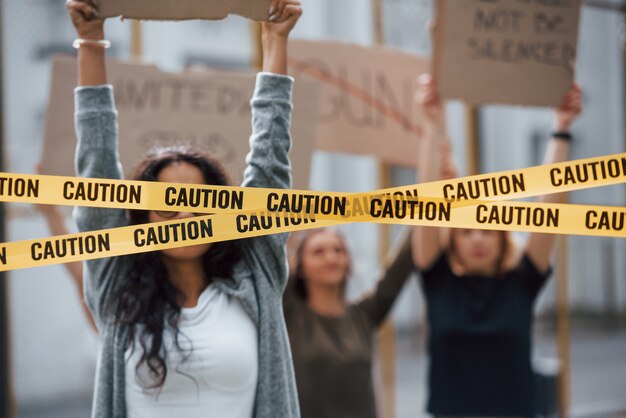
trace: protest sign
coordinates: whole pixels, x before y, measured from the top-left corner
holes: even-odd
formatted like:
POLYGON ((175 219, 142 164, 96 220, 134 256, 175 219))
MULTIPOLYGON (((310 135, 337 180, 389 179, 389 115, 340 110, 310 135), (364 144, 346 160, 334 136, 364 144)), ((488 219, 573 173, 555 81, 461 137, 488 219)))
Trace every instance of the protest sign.
POLYGON ((444 98, 459 99, 475 104, 496 103, 538 106, 558 106, 573 82, 581 1, 577 0, 441 0, 437 2, 434 59, 434 72, 438 80, 440 92, 444 98))
POLYGON ((408 167, 415 167, 420 131, 420 113, 414 99, 418 76, 429 70, 428 60, 418 56, 380 47, 368 48, 355 45, 331 42, 291 41, 289 52, 289 71, 297 78, 313 79, 321 82, 324 87, 322 92, 316 144, 318 149, 334 152, 372 155, 387 163, 408 167))
MULTIPOLYGON (((251 131, 251 113, 249 101, 254 89, 255 75, 246 73, 191 72, 180 74, 165 73, 155 67, 110 60, 107 64, 109 79, 113 85, 119 117, 120 156, 127 175, 151 147, 179 143, 196 145, 223 163, 234 185, 241 183, 251 131)), ((73 157, 76 144, 73 119, 74 105, 72 93, 76 83, 76 61, 73 57, 59 56, 54 59, 50 100, 46 118, 42 165, 42 172, 46 174, 74 175, 73 157)), ((307 188, 310 174, 311 157, 314 147, 316 120, 309 115, 316 115, 319 100, 317 83, 302 80, 294 86, 294 108, 292 123, 293 144, 291 154, 294 182, 294 187, 307 188)))
POLYGON ((121 16, 132 19, 153 20, 222 19, 231 14, 235 14, 259 21, 267 20, 271 0, 99 0, 98 10, 101 17, 114 17, 121 16))

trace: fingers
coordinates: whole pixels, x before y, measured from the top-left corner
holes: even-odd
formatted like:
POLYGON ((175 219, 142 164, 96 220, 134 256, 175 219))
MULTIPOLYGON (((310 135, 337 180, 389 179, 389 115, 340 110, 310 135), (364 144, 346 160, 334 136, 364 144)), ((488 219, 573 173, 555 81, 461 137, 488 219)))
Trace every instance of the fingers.
POLYGON ((277 0, 275 7, 274 13, 270 16, 269 20, 273 22, 277 22, 282 21, 281 18, 285 8, 287 5, 287 1, 283 0, 277 0))
POLYGON ((418 76, 418 91, 416 96, 416 100, 423 106, 436 105, 439 103, 439 99, 436 82, 434 78, 431 74, 426 73, 418 76))
POLYGON ((576 112, 579 112, 582 107, 582 90, 580 86, 576 84, 573 84, 569 91, 566 94, 561 105, 561 109, 568 110, 576 112))
POLYGON ((86 2, 73 0, 69 0, 71 1, 67 1, 66 6, 70 14, 75 16, 78 14, 86 20, 92 19, 97 17, 97 11, 94 6, 86 2))
POLYGON ((283 14, 282 21, 290 21, 290 20, 299 18, 302 14, 302 8, 299 6, 294 5, 290 5, 285 8, 285 10, 283 14))
POLYGON ((297 0, 277 0, 277 4, 276 9, 272 16, 270 16, 269 21, 276 23, 280 23, 285 21, 294 16, 298 16, 302 14, 301 3, 297 0))
POLYGON ((276 12, 279 0, 272 0, 270 6, 270 8, 268 14, 268 20, 272 19, 274 16, 276 12))

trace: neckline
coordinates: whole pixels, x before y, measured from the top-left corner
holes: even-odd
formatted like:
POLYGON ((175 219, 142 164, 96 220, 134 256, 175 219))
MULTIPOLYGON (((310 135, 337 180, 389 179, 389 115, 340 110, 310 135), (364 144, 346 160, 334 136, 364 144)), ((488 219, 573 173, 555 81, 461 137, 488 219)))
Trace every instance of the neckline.
POLYGON ((207 286, 201 293, 198 298, 196 305, 192 307, 181 307, 181 316, 189 317, 193 316, 199 312, 205 307, 212 295, 217 289, 214 287, 213 282, 207 286))

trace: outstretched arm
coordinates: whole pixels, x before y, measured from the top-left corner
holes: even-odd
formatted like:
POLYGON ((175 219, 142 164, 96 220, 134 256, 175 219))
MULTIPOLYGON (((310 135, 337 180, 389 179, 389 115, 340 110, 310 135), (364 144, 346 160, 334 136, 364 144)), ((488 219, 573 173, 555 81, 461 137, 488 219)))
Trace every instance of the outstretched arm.
MULTIPOLYGON (((87 42, 80 45, 78 62, 79 74, 78 87, 75 91, 75 120, 77 143, 75 162, 77 175, 81 177, 122 179, 122 169, 119 161, 117 117, 111 85, 107 85, 104 48, 98 44, 87 42)), ((83 281, 86 301, 99 328, 104 324, 106 303, 118 277, 119 258, 114 257, 87 261, 84 265, 85 269, 83 281)), ((79 38, 92 41, 102 40, 104 36, 104 21, 98 18, 94 3, 90 0, 72 0, 65 3, 79 38)), ((82 232, 122 226, 126 224, 125 211, 120 209, 104 208, 77 207, 73 212, 78 228, 82 232)))
MULTIPOLYGON (((445 112, 443 104, 438 94, 436 82, 430 75, 422 75, 420 79, 416 99, 421 107, 424 115, 423 133, 420 142, 417 170, 418 174, 418 182, 429 182, 456 176, 451 157, 451 150, 445 126, 445 112)), ((445 248, 441 238, 447 232, 434 227, 415 226, 412 232, 412 255, 415 266, 422 271, 430 268, 445 248)))
MULTIPOLYGON (((287 46, 289 34, 303 12, 299 1, 291 0, 275 0, 272 6, 273 14, 270 18, 274 21, 263 23, 263 37, 264 72, 257 75, 256 88, 251 102, 253 131, 250 140, 250 151, 246 158, 247 165, 242 185, 246 187, 291 188, 291 165, 288 153, 291 146, 291 136, 290 132, 291 122, 293 78, 287 76, 287 46)), ((288 234, 276 234, 249 240, 248 244, 255 247, 248 253, 254 257, 258 257, 256 261, 268 271, 269 285, 281 295, 287 282, 285 242, 288 234)))
POLYGON ((263 71, 280 75, 287 75, 287 45, 289 35, 302 13, 302 8, 299 0, 273 0, 271 5, 269 21, 262 23, 263 66, 263 71))
MULTIPOLYGON (((555 133, 565 136, 570 133, 571 125, 581 112, 582 108, 581 90, 578 85, 573 85, 564 98, 560 107, 555 110, 555 133)), ((547 272, 550 266, 550 261, 557 235, 551 234, 531 233, 526 246, 526 253, 539 271, 543 273, 547 272)), ((553 136, 548 145, 544 159, 544 164, 551 164, 566 161, 569 157, 571 145, 571 140, 553 136)), ((543 196, 540 201, 544 203, 563 203, 566 199, 566 193, 560 193, 543 196)))
MULTIPOLYGON (((104 21, 98 18, 96 6, 92 0, 67 0, 66 7, 76 30, 78 38, 89 41, 99 41, 104 39, 104 21)), ((93 86, 102 85, 107 83, 105 60, 105 49, 101 46, 87 42, 81 45, 78 52, 78 86, 93 86)))
POLYGON ((385 270, 374 291, 359 302, 357 306, 363 309, 371 320, 374 326, 378 326, 386 317, 391 309, 413 269, 413 265, 411 255, 411 238, 409 233, 402 240, 402 244, 397 248, 392 249, 384 263, 385 270))

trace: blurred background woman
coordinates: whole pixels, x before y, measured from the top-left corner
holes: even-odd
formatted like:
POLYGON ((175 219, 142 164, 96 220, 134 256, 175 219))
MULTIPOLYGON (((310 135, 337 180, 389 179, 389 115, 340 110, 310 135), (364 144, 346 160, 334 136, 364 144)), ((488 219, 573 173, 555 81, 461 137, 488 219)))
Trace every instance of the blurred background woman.
POLYGON ((303 234, 294 254, 290 282, 284 298, 284 308, 292 351, 300 404, 303 418, 373 418, 377 416, 372 374, 372 366, 376 333, 391 309, 411 271, 412 265, 409 239, 404 239, 402 247, 393 251, 394 258, 387 267, 375 290, 354 304, 346 301, 346 288, 351 269, 351 259, 344 237, 334 229, 321 229, 303 234))
MULTIPOLYGON (((516 251, 509 232, 466 229, 442 230, 430 227, 416 227, 413 232, 413 259, 422 276, 422 288, 427 303, 429 367, 428 376, 429 395, 427 410, 437 416, 531 416, 533 412, 531 353, 531 331, 535 301, 551 272, 550 261, 556 235, 530 233, 522 250, 516 251)), ((440 180, 438 166, 451 164, 438 156, 441 148, 447 144, 443 105, 438 95, 436 81, 428 76, 422 78, 417 98, 426 116, 418 168, 421 182, 440 180)), ((565 161, 569 154, 571 137, 570 126, 581 111, 581 92, 579 86, 573 86, 555 113, 555 129, 545 155, 545 164, 565 161)), ((564 195, 548 195, 541 198, 541 202, 558 203, 564 201, 564 195)))

